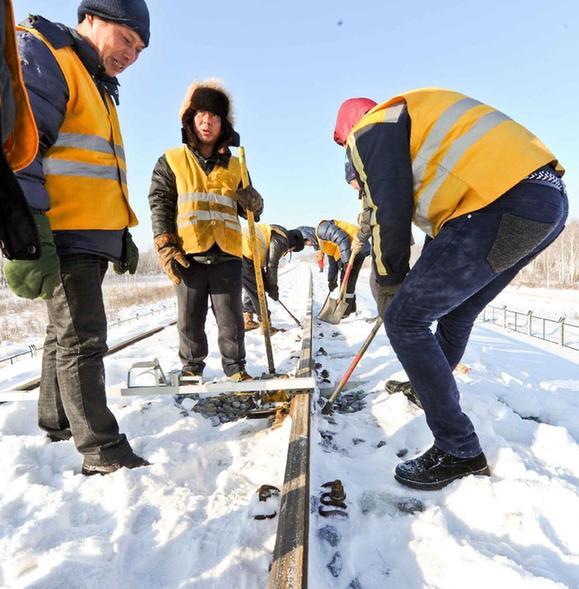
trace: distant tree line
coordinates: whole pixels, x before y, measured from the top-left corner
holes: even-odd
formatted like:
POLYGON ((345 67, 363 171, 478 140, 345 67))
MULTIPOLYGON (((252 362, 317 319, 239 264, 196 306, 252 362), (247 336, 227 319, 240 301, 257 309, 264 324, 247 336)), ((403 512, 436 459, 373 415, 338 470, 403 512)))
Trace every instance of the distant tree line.
POLYGON ((579 220, 570 220, 565 229, 555 242, 532 261, 528 266, 523 269, 515 279, 514 284, 538 287, 554 287, 579 288, 579 220))

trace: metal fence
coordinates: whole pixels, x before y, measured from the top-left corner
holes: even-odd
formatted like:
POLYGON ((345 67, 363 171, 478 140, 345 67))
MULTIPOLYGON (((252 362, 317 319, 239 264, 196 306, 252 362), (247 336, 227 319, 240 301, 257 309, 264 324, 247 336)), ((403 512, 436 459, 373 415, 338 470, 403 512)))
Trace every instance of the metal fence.
MULTIPOLYGON (((119 319, 108 324, 108 329, 136 321, 155 314, 163 312, 176 307, 176 303, 174 302, 168 304, 164 304, 160 307, 147 311, 141 312, 137 312, 130 317, 123 319, 119 319)), ((37 346, 33 344, 26 345, 27 349, 6 357, 0 358, 0 363, 8 362, 12 365, 19 358, 26 356, 35 357, 38 352, 42 350, 44 346, 37 346)))
POLYGON ((482 321, 499 325, 510 330, 557 344, 563 347, 579 350, 579 325, 569 323, 564 315, 557 320, 537 316, 531 311, 524 313, 509 309, 505 306, 501 307, 487 305, 479 317, 482 321))

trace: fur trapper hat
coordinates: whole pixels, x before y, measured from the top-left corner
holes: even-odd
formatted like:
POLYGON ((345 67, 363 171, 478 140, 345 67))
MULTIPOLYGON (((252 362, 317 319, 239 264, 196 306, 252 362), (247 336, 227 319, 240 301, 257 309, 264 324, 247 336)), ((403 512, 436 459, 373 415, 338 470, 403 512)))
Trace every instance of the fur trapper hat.
POLYGON ((287 232, 289 248, 293 248, 293 252, 301 252, 304 248, 304 238, 301 232, 297 229, 293 229, 288 231, 287 232))
POLYGON ((211 112, 221 117, 223 121, 228 121, 232 127, 234 123, 230 95, 223 86, 221 81, 217 79, 209 79, 201 82, 194 82, 189 86, 179 112, 179 116, 182 121, 189 110, 196 111, 201 110, 211 112))

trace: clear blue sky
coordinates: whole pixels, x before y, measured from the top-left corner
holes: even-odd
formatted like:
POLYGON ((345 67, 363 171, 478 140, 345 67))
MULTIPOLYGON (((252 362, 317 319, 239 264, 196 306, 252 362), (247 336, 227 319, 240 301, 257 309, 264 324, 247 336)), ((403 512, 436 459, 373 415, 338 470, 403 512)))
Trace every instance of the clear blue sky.
MULTIPOLYGON (((276 2, 261 0, 202 2, 198 0, 148 0, 152 21, 151 44, 136 63, 121 76, 121 120, 128 159, 131 199, 141 223, 133 232, 141 248, 148 249, 152 241, 147 200, 151 171, 157 159, 166 149, 180 144, 180 127, 177 112, 189 82, 219 76, 232 93, 237 122, 253 182, 267 201, 263 221, 291 227, 302 224, 314 225, 323 218, 340 218, 354 221, 359 208, 355 193, 343 180, 344 151, 333 143, 332 136, 336 112, 343 99, 365 95, 380 102, 402 91, 425 86, 440 86, 464 92, 503 111, 539 136, 567 168, 566 178, 573 217, 579 217, 579 108, 576 101, 579 94, 579 2, 575 0, 440 0, 346 2, 342 0, 276 2)), ((76 25, 76 0, 16 0, 17 21, 32 12, 69 25, 76 25)))

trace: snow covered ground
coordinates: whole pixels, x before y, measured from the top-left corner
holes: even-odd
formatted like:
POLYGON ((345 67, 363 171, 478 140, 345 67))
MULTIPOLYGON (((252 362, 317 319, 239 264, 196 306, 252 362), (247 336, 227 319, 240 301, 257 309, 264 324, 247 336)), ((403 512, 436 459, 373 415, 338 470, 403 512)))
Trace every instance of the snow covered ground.
MULTIPOLYGON (((423 414, 400 394, 386 395, 383 382, 403 375, 383 331, 379 333, 353 376, 353 390, 366 393, 365 408, 355 413, 333 415, 333 423, 317 414, 313 419, 309 583, 312 589, 399 589, 479 587, 579 588, 579 366, 579 353, 478 323, 463 362, 469 370, 459 376, 464 409, 473 419, 492 469, 492 477, 466 478, 434 493, 411 491, 395 483, 391 472, 401 458, 414 457, 432 444, 423 414), (345 521, 319 517, 316 506, 322 483, 340 478, 346 490, 349 518, 345 521)), ((0 405, 0 586, 43 588, 266 588, 277 520, 255 521, 257 487, 265 482, 281 488, 290 423, 271 431, 263 421, 239 421, 216 427, 196 413, 183 411, 170 397, 111 398, 110 405, 137 451, 153 463, 152 467, 88 479, 79 474, 81 459, 70 442, 48 444, 37 427, 34 401, 0 405)), ((315 322, 314 353, 325 348, 315 359, 337 381, 370 330, 374 308, 364 274, 358 286, 359 313, 336 326, 315 322)), ((170 328, 107 359, 107 386, 121 386, 131 363, 157 357, 166 371, 178 367, 176 329, 170 328)), ((293 369, 299 329, 276 303, 271 303, 273 323, 288 330, 273 337, 276 366, 281 372, 293 369)), ((300 317, 305 305, 306 271, 293 265, 280 277, 281 299, 300 317)), ((260 335, 250 332, 246 340, 249 372, 261 374, 267 366, 260 335)), ((209 313, 210 351, 205 378, 222 378, 214 320, 209 313)), ((326 296, 325 276, 314 270, 316 312, 326 296)), ((20 371, 34 372, 33 359, 18 363, 20 371)), ((549 306, 557 313, 557 299, 552 296, 549 306)))

